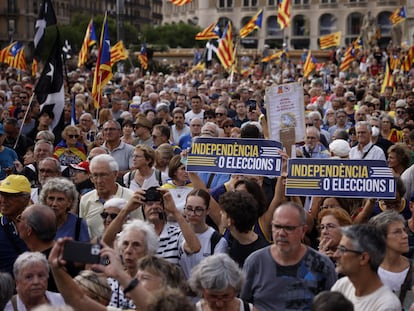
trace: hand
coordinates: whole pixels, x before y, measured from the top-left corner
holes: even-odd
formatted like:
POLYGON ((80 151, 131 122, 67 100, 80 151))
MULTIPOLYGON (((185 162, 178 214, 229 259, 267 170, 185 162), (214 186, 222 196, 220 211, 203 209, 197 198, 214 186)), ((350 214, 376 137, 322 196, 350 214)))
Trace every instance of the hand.
POLYGON ((333 243, 332 239, 328 237, 325 237, 321 239, 319 245, 319 252, 328 256, 329 257, 333 257, 333 255, 335 252, 335 251, 332 244, 334 244, 333 243))
POLYGON ((281 156, 282 160, 282 172, 281 170, 282 176, 287 176, 288 163, 288 159, 289 157, 287 153, 285 151, 281 150, 277 150, 278 154, 281 156))
POLYGON ((171 214, 174 215, 179 212, 176 207, 172 196, 168 189, 160 188, 156 189, 158 190, 162 193, 163 197, 163 203, 164 209, 167 214, 171 214))
POLYGON ((145 200, 145 191, 141 189, 137 189, 139 190, 136 190, 132 197, 131 197, 127 203, 126 207, 125 207, 128 212, 131 212, 137 209, 142 206, 145 200))
POLYGON ((109 259, 109 263, 108 265, 96 264, 92 265, 92 269, 95 269, 99 271, 102 271, 106 276, 111 277, 118 279, 121 274, 124 270, 124 268, 121 262, 121 260, 117 251, 111 248, 102 241, 101 243, 103 246, 100 251, 100 256, 102 257, 100 258, 105 257, 109 259))
POLYGON ((55 242, 53 247, 49 255, 48 259, 49 263, 52 268, 59 268, 66 265, 66 261, 62 259, 63 257, 64 243, 65 245, 66 241, 72 240, 72 238, 66 237, 64 238, 60 238, 55 242))
POLYGON ((16 160, 13 163, 14 167, 17 173, 18 171, 19 173, 23 171, 24 166, 23 165, 20 161, 16 160))

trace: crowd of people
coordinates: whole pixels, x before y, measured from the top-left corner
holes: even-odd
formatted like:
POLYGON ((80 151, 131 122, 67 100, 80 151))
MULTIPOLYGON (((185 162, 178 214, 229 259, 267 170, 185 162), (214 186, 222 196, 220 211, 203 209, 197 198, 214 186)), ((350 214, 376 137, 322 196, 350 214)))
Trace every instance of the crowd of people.
POLYGON ((117 74, 104 89, 99 110, 95 109, 91 94, 93 72, 84 67, 69 72, 65 85, 65 103, 61 122, 54 128, 50 127, 55 115, 49 110, 41 110, 34 94, 34 79, 5 67, 0 73, 0 213, 0 310, 248 310, 414 310, 413 274, 414 228, 414 72, 394 71, 395 86, 381 89, 384 72, 377 65, 386 62, 387 51, 364 51, 347 72, 340 72, 336 57, 328 61, 309 78, 303 78, 303 64, 285 59, 278 63, 251 64, 251 71, 228 77, 215 62, 209 69, 192 71, 185 62, 170 67, 171 73, 156 72, 144 74, 138 69, 129 74, 117 74), (186 172, 187 154, 195 138, 254 138, 271 139, 266 118, 266 88, 288 82, 303 82, 306 135, 303 142, 298 142, 289 157, 371 160, 385 160, 396 180, 396 199, 318 197, 290 197, 285 195, 288 153, 279 150, 283 163, 281 176, 276 178, 235 174, 186 172), (72 240, 88 246, 99 245, 97 261, 83 260, 84 253, 68 254, 72 240))

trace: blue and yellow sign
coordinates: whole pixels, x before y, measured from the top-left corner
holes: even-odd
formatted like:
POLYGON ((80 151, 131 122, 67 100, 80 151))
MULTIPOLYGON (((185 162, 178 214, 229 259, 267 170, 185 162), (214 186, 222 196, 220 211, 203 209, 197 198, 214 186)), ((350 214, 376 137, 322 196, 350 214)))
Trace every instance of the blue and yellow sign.
POLYGON ((396 184, 391 170, 385 161, 375 160, 354 160, 332 159, 290 159, 288 163, 288 175, 286 183, 286 195, 293 196, 323 196, 346 197, 362 198, 366 197, 371 198, 395 198, 396 184))
POLYGON ((281 176, 282 159, 276 150, 283 148, 281 142, 261 139, 243 139, 221 138, 204 138, 200 137, 195 139, 192 145, 191 150, 187 158, 187 171, 226 173, 249 175, 281 176))

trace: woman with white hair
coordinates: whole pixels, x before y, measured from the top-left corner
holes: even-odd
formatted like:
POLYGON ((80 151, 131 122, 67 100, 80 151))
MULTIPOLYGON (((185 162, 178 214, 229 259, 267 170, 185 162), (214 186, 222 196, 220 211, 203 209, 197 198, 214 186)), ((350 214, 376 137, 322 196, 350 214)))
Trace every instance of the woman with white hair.
POLYGON ((193 290, 203 298, 195 305, 198 311, 208 310, 217 311, 215 310, 237 311, 258 310, 253 305, 244 301, 237 297, 241 289, 243 283, 244 277, 242 272, 238 265, 226 254, 221 253, 208 256, 198 264, 192 271, 189 283, 193 290))
POLYGON ((78 210, 78 199, 79 195, 73 182, 66 178, 60 177, 48 179, 43 186, 39 196, 40 203, 51 207, 55 213, 57 224, 57 232, 55 238, 56 241, 59 237, 72 237, 74 240, 88 242, 90 238, 86 222, 84 219, 80 218, 74 213, 78 210))
POLYGON ((7 311, 22 311, 31 310, 36 307, 43 304, 49 304, 55 306, 65 305, 65 302, 60 294, 47 291, 49 272, 49 265, 45 255, 39 252, 23 252, 16 260, 13 266, 13 273, 15 278, 17 295, 14 295, 7 304, 4 310, 7 311))
MULTIPOLYGON (((132 277, 136 276, 138 269, 138 260, 147 255, 154 255, 158 248, 158 238, 153 227, 148 222, 136 219, 123 225, 123 230, 119 233, 116 244, 119 254, 122 259, 125 271, 132 277)), ((131 300, 124 296, 124 290, 116 279, 112 278, 108 278, 108 282, 112 290, 112 296, 109 305, 115 307, 125 309, 135 309, 135 306, 131 300)))

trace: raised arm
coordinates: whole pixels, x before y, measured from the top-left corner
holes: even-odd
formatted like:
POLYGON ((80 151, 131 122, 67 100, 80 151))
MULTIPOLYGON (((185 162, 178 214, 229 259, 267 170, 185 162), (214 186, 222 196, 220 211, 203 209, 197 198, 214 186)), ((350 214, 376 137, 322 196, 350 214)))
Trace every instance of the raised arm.
POLYGON ((122 230, 122 226, 130 213, 135 210, 141 207, 144 197, 145 193, 143 190, 137 190, 134 194, 130 199, 125 207, 120 212, 110 224, 106 229, 101 240, 112 248, 115 240, 116 235, 122 230))
POLYGON ((201 248, 200 242, 194 231, 178 209, 176 207, 173 199, 171 193, 167 189, 159 188, 163 195, 164 208, 166 212, 172 214, 178 223, 182 233, 185 240, 184 248, 187 253, 190 254, 199 252, 201 248))
MULTIPOLYGON (((217 201, 216 201, 212 196, 210 200, 209 211, 209 215, 215 224, 220 228, 221 222, 221 218, 220 207, 217 201)), ((205 190, 205 191, 209 192, 209 191, 206 186, 197 173, 193 172, 188 172, 189 177, 192 183, 194 188, 197 188, 205 190)))

